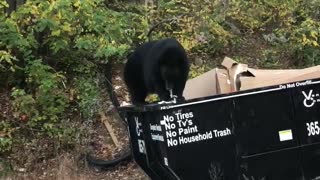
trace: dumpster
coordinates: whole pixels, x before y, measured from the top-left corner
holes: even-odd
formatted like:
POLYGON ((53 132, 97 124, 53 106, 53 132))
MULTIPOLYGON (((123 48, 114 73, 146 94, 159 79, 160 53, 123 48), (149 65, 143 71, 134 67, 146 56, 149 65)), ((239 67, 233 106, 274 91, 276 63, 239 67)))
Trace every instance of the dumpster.
POLYGON ((156 180, 266 180, 291 180, 300 179, 313 180, 320 179, 320 78, 313 78, 304 80, 281 84, 213 95, 190 99, 183 103, 151 104, 143 106, 126 106, 119 108, 125 115, 129 130, 133 156, 135 161, 151 179, 156 180))

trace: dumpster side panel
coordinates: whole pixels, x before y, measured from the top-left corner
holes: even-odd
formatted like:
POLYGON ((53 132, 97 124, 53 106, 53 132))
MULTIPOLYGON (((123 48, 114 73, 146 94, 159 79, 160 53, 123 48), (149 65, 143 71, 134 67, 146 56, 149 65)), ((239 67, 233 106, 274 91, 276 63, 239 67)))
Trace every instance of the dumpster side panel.
POLYGON ((166 156, 163 162, 167 162, 167 168, 174 172, 176 176, 183 180, 206 179, 236 180, 238 175, 236 167, 234 127, 231 120, 233 105, 234 105, 232 100, 226 100, 222 101, 215 101, 208 103, 199 103, 195 105, 191 105, 180 108, 176 108, 163 111, 159 111, 154 120, 153 123, 161 124, 165 140, 164 144, 167 150, 166 156))
POLYGON ((315 81, 310 85, 306 86, 302 86, 300 83, 296 84, 297 87, 293 90, 294 103, 295 113, 295 118, 298 123, 300 140, 302 148, 302 163, 306 180, 307 179, 315 179, 320 178, 320 116, 320 86, 319 82, 315 81))
POLYGON ((144 116, 143 126, 143 130, 146 134, 145 138, 146 144, 148 165, 161 179, 172 180, 177 179, 177 177, 175 173, 171 172, 167 165, 167 150, 164 136, 162 134, 164 127, 160 122, 159 120, 160 116, 158 112, 152 111, 150 112, 146 112, 144 116))
POLYGON ((181 104, 157 105, 137 112, 131 111, 127 113, 133 154, 136 161, 152 179, 175 180, 191 180, 195 179, 212 180, 246 180, 250 179, 277 180, 297 180, 306 179, 311 180, 320 179, 320 79, 291 83, 282 85, 199 99, 181 104))
POLYGON ((145 138, 146 134, 143 130, 142 125, 144 117, 143 117, 142 113, 140 113, 128 112, 126 115, 128 123, 130 139, 131 143, 131 148, 135 162, 145 171, 147 175, 153 179, 158 180, 162 179, 150 168, 149 168, 146 144, 145 138))
POLYGON ((296 124, 294 120, 293 115, 291 92, 288 88, 276 91, 265 93, 239 97, 235 99, 236 105, 235 116, 237 143, 237 149, 240 160, 240 165, 243 176, 252 177, 259 179, 263 178, 270 179, 295 179, 296 176, 300 177, 301 173, 299 165, 299 151, 296 149, 289 149, 298 146, 298 134, 296 128, 296 124))

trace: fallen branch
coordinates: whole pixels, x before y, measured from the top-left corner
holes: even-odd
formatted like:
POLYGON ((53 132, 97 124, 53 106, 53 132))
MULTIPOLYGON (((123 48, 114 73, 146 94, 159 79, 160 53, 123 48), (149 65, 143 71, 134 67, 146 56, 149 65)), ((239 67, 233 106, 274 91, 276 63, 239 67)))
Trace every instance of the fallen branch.
POLYGON ((112 139, 112 140, 116 147, 119 147, 120 145, 118 140, 116 136, 115 135, 114 131, 111 125, 103 112, 101 112, 103 111, 99 112, 101 119, 101 120, 104 124, 108 131, 112 139))

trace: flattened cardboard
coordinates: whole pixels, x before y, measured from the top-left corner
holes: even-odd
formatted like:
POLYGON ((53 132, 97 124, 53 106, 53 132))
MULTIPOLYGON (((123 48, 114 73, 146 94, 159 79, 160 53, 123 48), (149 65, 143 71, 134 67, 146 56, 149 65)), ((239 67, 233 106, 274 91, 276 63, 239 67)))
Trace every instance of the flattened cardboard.
POLYGON ((312 79, 320 77, 320 68, 319 66, 319 70, 312 72, 310 72, 304 73, 298 76, 291 78, 290 77, 287 79, 286 80, 287 82, 300 81, 308 79, 312 79))
POLYGON ((231 90, 232 92, 237 91, 238 91, 240 87, 239 88, 238 82, 240 77, 242 73, 248 72, 248 66, 245 64, 238 64, 231 69, 229 71, 229 76, 231 83, 231 90))
POLYGON ((217 94, 220 94, 227 93, 231 92, 231 83, 229 79, 228 71, 225 69, 220 69, 216 68, 215 71, 216 69, 216 80, 217 94))
POLYGON ((235 65, 239 63, 237 62, 232 59, 228 57, 225 57, 222 63, 220 64, 223 66, 228 69, 230 69, 235 65))
POLYGON ((253 77, 240 77, 240 79, 241 85, 240 90, 244 90, 261 87, 268 85, 274 85, 278 82, 282 83, 281 79, 294 76, 300 72, 302 71, 298 70, 262 70, 250 69, 249 67, 249 71, 255 76, 253 77))
MULTIPOLYGON (((223 61, 222 65, 227 69, 220 69, 216 68, 209 71, 201 75, 187 81, 183 94, 186 100, 214 95, 219 94, 232 92, 231 86, 232 82, 230 79, 229 72, 233 75, 237 72, 242 69, 243 65, 239 65, 238 63, 227 57, 223 61)), ((237 86, 234 83, 233 87, 237 86)), ((244 66, 247 67, 247 65, 244 66)))
POLYGON ((229 76, 231 91, 232 92, 239 90, 238 84, 239 78, 241 73, 248 72, 248 65, 246 64, 242 64, 235 61, 228 57, 225 57, 222 63, 223 66, 227 69, 229 76))
POLYGON ((286 83, 308 79, 320 77, 320 66, 316 66, 308 68, 302 69, 277 70, 269 69, 257 69, 249 68, 247 64, 242 64, 235 61, 230 58, 225 57, 221 65, 225 68, 216 68, 201 75, 195 78, 188 80, 183 94, 186 99, 192 99, 202 97, 210 96, 218 94, 223 94, 241 90, 246 90, 250 89, 263 87, 286 83), (243 73, 247 73, 251 75, 244 76, 243 73))
POLYGON ((217 70, 213 69, 201 75, 187 81, 183 94, 183 95, 185 98, 186 99, 191 99, 196 98, 209 96, 217 94, 217 90, 216 76, 216 71, 217 70))
POLYGON ((240 90, 245 90, 255 88, 270 86, 278 84, 288 83, 296 81, 298 81, 320 77, 320 66, 316 66, 312 67, 303 69, 285 70, 252 70, 253 73, 255 77, 241 77, 240 79, 241 83, 241 87, 240 90))
POLYGON ((272 75, 287 74, 287 73, 294 74, 300 71, 300 69, 285 69, 287 70, 279 69, 281 70, 275 69, 258 69, 248 68, 248 70, 253 76, 254 77, 270 77, 270 73, 272 73, 272 75))

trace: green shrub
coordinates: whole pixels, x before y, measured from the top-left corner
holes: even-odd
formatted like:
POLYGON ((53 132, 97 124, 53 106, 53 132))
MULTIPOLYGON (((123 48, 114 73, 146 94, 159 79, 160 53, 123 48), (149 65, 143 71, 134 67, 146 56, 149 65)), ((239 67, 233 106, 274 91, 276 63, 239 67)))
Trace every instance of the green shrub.
MULTIPOLYGON (((244 60, 251 59, 244 56, 251 56, 260 61, 256 63, 261 67, 275 68, 281 66, 283 56, 290 57, 290 61, 299 66, 307 66, 320 64, 319 36, 320 4, 317 0, 295 0, 283 1, 273 0, 243 1, 231 0, 227 1, 191 0, 159 0, 156 4, 147 6, 119 1, 111 3, 103 0, 28 0, 10 14, 5 14, 5 10, 8 6, 6 0, 0 0, 0 87, 12 88, 12 102, 15 118, 1 120, 2 124, 6 124, 18 132, 25 130, 35 131, 47 135, 67 144, 73 141, 78 132, 70 124, 69 114, 80 114, 83 120, 91 119, 99 108, 100 94, 99 80, 97 75, 98 63, 123 62, 130 48, 147 40, 147 33, 151 25, 156 25, 151 40, 169 36, 176 37, 183 45, 191 56, 196 58, 200 56, 210 60, 221 58, 232 50, 236 50, 234 55, 237 59, 244 60), (257 44, 258 48, 252 55, 249 48, 253 47, 257 44), (255 42, 257 38, 264 39, 265 44, 255 42), (252 46, 246 46, 249 41, 252 46)), ((200 66, 192 65, 189 77, 193 78, 211 69, 202 63, 200 66)), ((5 136, 0 143, 0 152, 9 151, 15 137, 5 136)), ((150 96, 149 101, 156 101, 156 97, 150 96)))
POLYGON ((33 128, 47 129, 53 126, 52 124, 59 122, 61 113, 62 115, 68 105, 68 99, 66 94, 64 91, 65 82, 65 78, 62 73, 54 72, 50 66, 45 65, 39 60, 35 60, 31 62, 26 71, 28 75, 27 79, 28 93, 23 89, 18 89, 14 88, 12 94, 14 99, 13 104, 14 109, 16 113, 20 117, 23 115, 30 119, 27 122, 28 125, 33 128))
POLYGON ((219 2, 214 1, 198 0, 200 1, 186 0, 183 1, 179 0, 168 1, 160 0, 157 7, 151 7, 148 13, 148 17, 150 24, 156 24, 163 21, 155 30, 154 40, 155 39, 166 36, 173 36, 177 38, 187 50, 206 53, 213 54, 225 47, 232 39, 234 37, 232 33, 227 30, 223 25, 223 17, 219 14, 221 9, 219 2))
MULTIPOLYGON (((146 32, 145 26, 140 26, 144 18, 135 12, 127 12, 122 9, 133 9, 133 7, 126 6, 116 10, 106 7, 103 0, 54 0, 50 1, 36 0, 27 1, 9 14, 4 13, 8 5, 5 0, 0 0, 0 65, 1 85, 12 88, 11 98, 15 118, 0 121, 21 129, 16 132, 32 131, 45 134, 53 138, 66 143, 71 141, 76 134, 75 129, 67 123, 74 109, 81 113, 83 120, 93 117, 95 113, 99 94, 99 88, 97 84, 97 63, 122 60, 125 56, 134 39, 146 32)), ((0 149, 4 150, 13 142, 8 139, 2 139, 0 149)))
POLYGON ((97 65, 89 61, 84 61, 83 63, 73 67, 73 72, 74 76, 72 80, 72 88, 74 89, 78 103, 78 108, 80 109, 80 113, 83 118, 90 118, 94 116, 98 109, 99 97, 99 88, 96 69, 98 69, 97 65))

